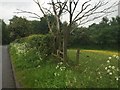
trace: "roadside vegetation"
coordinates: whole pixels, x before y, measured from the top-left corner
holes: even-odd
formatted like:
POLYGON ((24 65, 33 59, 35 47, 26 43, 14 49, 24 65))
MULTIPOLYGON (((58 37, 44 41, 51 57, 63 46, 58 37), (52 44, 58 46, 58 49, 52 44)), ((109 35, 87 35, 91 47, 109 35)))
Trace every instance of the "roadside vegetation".
POLYGON ((81 10, 77 11, 78 6, 81 0, 65 0, 62 2, 51 0, 51 3, 47 4, 51 7, 50 11, 48 8, 44 8, 38 0, 33 0, 38 7, 43 17, 35 13, 22 10, 18 10, 18 14, 22 13, 26 13, 30 14, 35 15, 38 20, 33 20, 31 21, 26 19, 26 18, 15 16, 11 19, 9 24, 7 25, 4 21, 0 19, 2 22, 2 45, 8 44, 11 59, 13 65, 15 69, 16 78, 21 87, 26 88, 118 88, 119 84, 120 76, 119 77, 120 70, 118 66, 120 59, 118 52, 119 48, 119 43, 118 45, 120 39, 119 35, 120 31, 120 16, 113 17, 109 20, 106 16, 115 11, 111 11, 111 7, 115 7, 119 4, 116 2, 110 6, 105 8, 105 9, 100 7, 106 6, 110 2, 105 2, 101 0, 97 2, 93 5, 91 0, 86 1, 81 5, 81 10), (86 27, 81 26, 87 22, 92 21, 97 19, 101 17, 101 21, 98 24, 94 23, 86 27), (68 14, 68 21, 63 21, 62 18, 63 14, 68 14))
MULTIPOLYGON (((69 63, 65 65, 65 64, 53 55, 48 55, 47 52, 44 52, 44 54, 41 54, 40 50, 37 48, 40 48, 42 45, 40 41, 41 38, 45 38, 45 36, 38 35, 34 35, 21 39, 22 40, 17 40, 10 44, 10 51, 12 62, 14 66, 16 74, 17 80, 19 83, 21 87, 28 88, 28 87, 31 88, 109 88, 107 87, 114 88, 118 88, 119 73, 118 62, 120 59, 117 52, 106 51, 102 50, 91 50, 81 49, 80 52, 80 57, 79 64, 76 65, 75 58, 76 60, 76 50, 74 49, 69 49, 68 52, 69 59, 69 63), (40 43, 40 46, 34 46, 40 43), (38 38, 35 40, 36 36, 38 38), (34 45, 32 42, 33 39, 34 45)), ((50 45, 48 45, 49 47, 50 49, 50 45)), ((44 46, 44 48, 46 47, 48 46, 44 46)))

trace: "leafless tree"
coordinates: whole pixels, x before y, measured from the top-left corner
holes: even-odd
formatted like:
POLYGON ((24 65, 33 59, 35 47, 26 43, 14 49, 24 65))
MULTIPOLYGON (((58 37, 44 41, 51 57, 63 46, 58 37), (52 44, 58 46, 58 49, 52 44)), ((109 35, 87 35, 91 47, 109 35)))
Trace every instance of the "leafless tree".
POLYGON ((94 5, 93 6, 90 2, 93 0, 89 0, 84 2, 81 7, 81 10, 77 11, 78 3, 79 5, 80 0, 75 0, 77 1, 73 0, 69 0, 69 1, 66 7, 65 6, 65 10, 69 13, 69 22, 68 29, 67 29, 65 34, 64 36, 63 43, 64 59, 65 60, 67 60, 67 46, 68 40, 70 33, 74 31, 75 29, 76 28, 72 28, 72 25, 77 22, 79 26, 80 25, 81 25, 94 20, 105 16, 112 13, 113 12, 118 11, 116 10, 111 10, 111 8, 113 8, 117 6, 118 4, 118 2, 114 2, 112 5, 108 6, 109 2, 108 0, 107 2, 104 0, 100 0, 94 5), (77 12, 77 15, 76 13, 77 12), (90 17, 92 18, 89 18, 90 17))
MULTIPOLYGON (((115 10, 111 10, 111 8, 113 8, 117 6, 118 4, 118 2, 115 2, 111 5, 109 5, 109 1, 101 0, 100 0, 93 5, 91 3, 92 0, 85 1, 81 6, 81 7, 78 11, 77 8, 80 7, 79 4, 81 0, 63 0, 65 1, 59 0, 51 0, 50 3, 48 3, 52 8, 52 10, 48 8, 42 7, 39 1, 40 0, 33 0, 38 6, 40 10, 46 19, 47 21, 50 32, 53 33, 53 29, 51 25, 50 26, 49 18, 48 20, 47 15, 48 13, 54 15, 56 19, 56 27, 57 31, 55 37, 56 35, 57 39, 59 45, 57 49, 58 53, 57 52, 58 57, 61 52, 63 55, 63 59, 66 64, 67 56, 67 47, 68 39, 70 35, 75 29, 73 28, 72 27, 73 24, 77 22, 79 26, 80 25, 81 25, 94 20, 105 16, 112 13, 113 12, 117 11, 115 10), (63 13, 65 13, 69 14, 69 22, 66 30, 64 30, 63 39, 62 37, 60 23, 61 20, 60 20, 63 13), (61 43, 62 41, 63 45, 61 43), (62 51, 61 49, 62 47, 62 51)), ((40 18, 41 16, 35 13, 22 10, 18 10, 20 11, 16 13, 28 13, 32 14, 36 16, 36 18, 40 18)))

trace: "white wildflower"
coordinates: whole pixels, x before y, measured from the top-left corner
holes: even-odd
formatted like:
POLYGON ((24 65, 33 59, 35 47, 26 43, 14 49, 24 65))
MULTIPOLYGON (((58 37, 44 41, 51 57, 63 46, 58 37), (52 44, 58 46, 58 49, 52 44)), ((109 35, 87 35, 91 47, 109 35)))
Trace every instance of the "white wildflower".
POLYGON ((57 70, 59 67, 59 65, 57 65, 56 68, 57 70))
POLYGON ((111 68, 111 66, 108 67, 111 68))
POLYGON ((60 67, 64 70, 67 68, 65 67, 60 67))
POLYGON ((118 75, 117 77, 116 75, 115 78, 118 82, 119 78, 118 75))
POLYGON ((110 71, 108 68, 107 72, 109 73, 110 71))
POLYGON ((120 78, 116 78, 117 82, 119 79, 120 78))
POLYGON ((102 76, 99 77, 102 78, 102 76))
POLYGON ((119 71, 119 68, 117 68, 116 71, 119 71))
POLYGON ((108 63, 111 61, 107 60, 107 64, 108 63))
POLYGON ((113 57, 116 57, 116 55, 113 55, 113 57))
POLYGON ((109 59, 112 59, 112 57, 109 57, 109 59))
POLYGON ((61 72, 62 71, 66 69, 66 67, 60 67, 61 72))
POLYGON ((64 63, 62 62, 58 63, 61 65, 64 63))
POLYGON ((57 75, 59 76, 61 74, 58 73, 57 75))
POLYGON ((109 75, 112 75, 112 72, 110 72, 109 75))
POLYGON ((115 78, 118 82, 119 78, 119 77, 115 76, 115 78))
POLYGON ((107 70, 107 67, 105 67, 105 70, 107 70))
POLYGON ((119 59, 119 56, 116 56, 116 59, 119 59))
POLYGON ((61 66, 60 68, 61 72, 63 70, 61 66))
POLYGON ((57 73, 54 73, 54 76, 57 76, 57 73))
POLYGON ((43 60, 41 59, 43 58, 39 57, 40 60, 43 60))
POLYGON ((98 74, 101 74, 99 71, 98 74))
POLYGON ((42 66, 38 65, 37 68, 40 68, 42 66))
POLYGON ((115 69, 115 66, 112 66, 112 69, 115 69))

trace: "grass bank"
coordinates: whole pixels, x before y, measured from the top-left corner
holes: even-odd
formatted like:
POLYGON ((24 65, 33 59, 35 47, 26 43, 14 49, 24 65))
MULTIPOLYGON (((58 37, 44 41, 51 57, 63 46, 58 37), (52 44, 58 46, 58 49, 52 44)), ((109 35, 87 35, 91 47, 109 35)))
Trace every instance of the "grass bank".
MULTIPOLYGON (((118 61, 120 60, 117 52, 108 51, 100 50, 88 50, 82 49, 80 52, 80 57, 79 64, 75 66, 76 65, 68 64, 70 65, 65 65, 61 62, 60 62, 53 57, 51 56, 44 61, 36 48, 30 48, 26 45, 29 43, 11 43, 9 48, 13 65, 14 65, 15 70, 17 79, 21 87, 28 88, 118 88, 118 81, 120 77, 119 78, 118 72, 119 74, 118 61)), ((76 51, 75 49, 69 49, 68 52, 69 60, 73 63, 75 63, 76 51)))

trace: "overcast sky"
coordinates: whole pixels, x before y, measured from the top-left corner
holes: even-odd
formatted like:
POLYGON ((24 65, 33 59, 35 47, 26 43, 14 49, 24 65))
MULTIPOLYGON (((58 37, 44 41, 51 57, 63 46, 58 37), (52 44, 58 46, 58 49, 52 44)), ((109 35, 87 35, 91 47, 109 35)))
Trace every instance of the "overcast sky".
MULTIPOLYGON (((9 19, 10 19, 15 15, 19 16, 23 16, 30 20, 33 20, 33 18, 29 18, 29 16, 33 16, 29 14, 17 14, 13 12, 17 12, 17 9, 25 10, 27 11, 31 11, 36 13, 42 16, 41 11, 40 13, 38 6, 32 1, 34 0, 0 0, 0 12, 1 10, 0 14, 0 18, 4 19, 4 20, 7 24, 9 23, 9 19)), ((40 2, 42 5, 43 6, 47 7, 49 6, 45 3, 50 1, 48 0, 40 0, 40 2)), ((84 25, 85 26, 87 26, 91 24, 92 23, 97 23, 102 19, 98 19, 98 20, 93 21, 84 25)), ((118 11, 116 12, 115 12, 108 16, 110 17, 108 18, 113 17, 114 17, 118 15, 118 11)), ((119 0, 104 0, 106 1, 110 1, 109 4, 110 5, 114 2, 119 0)), ((62 20, 66 21, 67 19, 67 15, 66 15, 62 17, 62 20)), ((78 8, 78 9, 80 8, 82 3, 86 1, 87 0, 80 0, 81 2, 78 8)), ((93 0, 92 1, 91 3, 94 5, 95 3, 95 1, 98 2, 99 0, 93 0)), ((112 8, 118 10, 118 7, 114 8, 112 8)))

